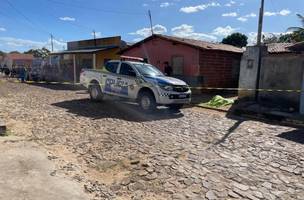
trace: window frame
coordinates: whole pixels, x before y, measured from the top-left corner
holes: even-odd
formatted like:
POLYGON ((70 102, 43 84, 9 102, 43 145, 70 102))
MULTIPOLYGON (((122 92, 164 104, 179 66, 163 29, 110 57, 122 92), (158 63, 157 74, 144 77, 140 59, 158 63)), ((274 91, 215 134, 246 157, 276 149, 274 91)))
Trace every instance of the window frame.
POLYGON ((137 72, 135 68, 134 70, 134 67, 130 64, 125 62, 121 62, 119 68, 117 72, 118 75, 128 77, 136 78, 138 73, 137 72), (135 74, 135 76, 127 75, 125 74, 121 74, 120 72, 122 68, 123 64, 125 64, 131 67, 131 68, 134 72, 135 74))
POLYGON ((120 69, 120 63, 116 61, 111 61, 113 62, 107 62, 105 65, 105 69, 110 73, 117 74, 118 72, 119 67, 120 69), (108 70, 107 68, 107 64, 113 64, 111 63, 116 63, 117 64, 116 71, 114 72, 108 70))

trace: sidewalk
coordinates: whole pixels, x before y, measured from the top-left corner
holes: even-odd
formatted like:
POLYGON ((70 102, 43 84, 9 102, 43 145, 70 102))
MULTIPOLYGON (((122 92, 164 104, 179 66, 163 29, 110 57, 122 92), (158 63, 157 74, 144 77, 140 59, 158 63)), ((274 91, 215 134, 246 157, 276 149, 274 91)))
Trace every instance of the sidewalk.
POLYGON ((42 200, 40 199, 48 200, 67 200, 65 199, 82 200, 89 199, 89 197, 84 194, 84 189, 75 182, 62 178, 56 177, 51 175, 55 168, 53 163, 47 158, 47 153, 36 144, 32 142, 26 141, 16 137, 11 136, 9 137, 0 137, 0 182, 0 200, 42 200))

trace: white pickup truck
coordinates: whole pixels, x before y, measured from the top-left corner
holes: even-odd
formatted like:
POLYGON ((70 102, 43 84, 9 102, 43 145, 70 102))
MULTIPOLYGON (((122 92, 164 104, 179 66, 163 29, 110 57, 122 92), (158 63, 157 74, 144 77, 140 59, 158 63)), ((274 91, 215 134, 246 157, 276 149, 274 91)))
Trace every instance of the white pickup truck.
POLYGON ((128 100, 137 101, 142 109, 146 111, 153 111, 157 105, 163 105, 175 110, 179 110, 185 104, 191 103, 191 91, 188 85, 184 81, 174 78, 166 76, 155 67, 149 64, 140 62, 126 61, 114 60, 107 62, 103 70, 99 70, 83 69, 80 75, 80 83, 88 89, 91 100, 96 101, 102 100, 107 95, 115 96, 125 98, 128 100))

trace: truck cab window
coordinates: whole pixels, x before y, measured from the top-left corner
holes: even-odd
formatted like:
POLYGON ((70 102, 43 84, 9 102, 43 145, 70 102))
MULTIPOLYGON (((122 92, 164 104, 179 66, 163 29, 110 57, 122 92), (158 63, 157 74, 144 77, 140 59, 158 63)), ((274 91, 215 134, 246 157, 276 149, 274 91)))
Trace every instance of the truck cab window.
POLYGON ((107 62, 105 66, 105 69, 110 72, 112 73, 116 73, 117 71, 117 70, 119 63, 117 62, 107 62))
POLYGON ((119 74, 124 75, 135 77, 136 77, 136 74, 134 70, 129 64, 123 63, 121 65, 119 74))

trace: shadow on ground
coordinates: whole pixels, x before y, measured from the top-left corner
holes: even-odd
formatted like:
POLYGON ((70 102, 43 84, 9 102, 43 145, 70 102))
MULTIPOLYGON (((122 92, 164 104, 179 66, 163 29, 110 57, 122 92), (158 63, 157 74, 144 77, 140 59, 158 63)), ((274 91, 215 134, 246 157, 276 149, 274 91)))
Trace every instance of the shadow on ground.
POLYGON ((66 111, 77 115, 86 117, 94 119, 111 118, 120 119, 128 121, 138 122, 153 121, 157 120, 174 119, 180 118, 184 116, 181 112, 173 112, 166 108, 160 108, 156 111, 152 113, 145 113, 141 110, 137 104, 128 103, 120 101, 114 101, 92 102, 88 99, 78 99, 74 100, 59 102, 51 105, 58 107, 63 108, 68 110, 66 111))
POLYGON ((40 87, 53 90, 57 90, 76 91, 85 90, 85 88, 84 87, 80 85, 66 84, 58 84, 42 83, 26 83, 29 85, 40 87))
POLYGON ((304 144, 304 129, 297 129, 299 130, 295 130, 283 133, 279 135, 278 136, 278 137, 292 141, 297 143, 304 144))

